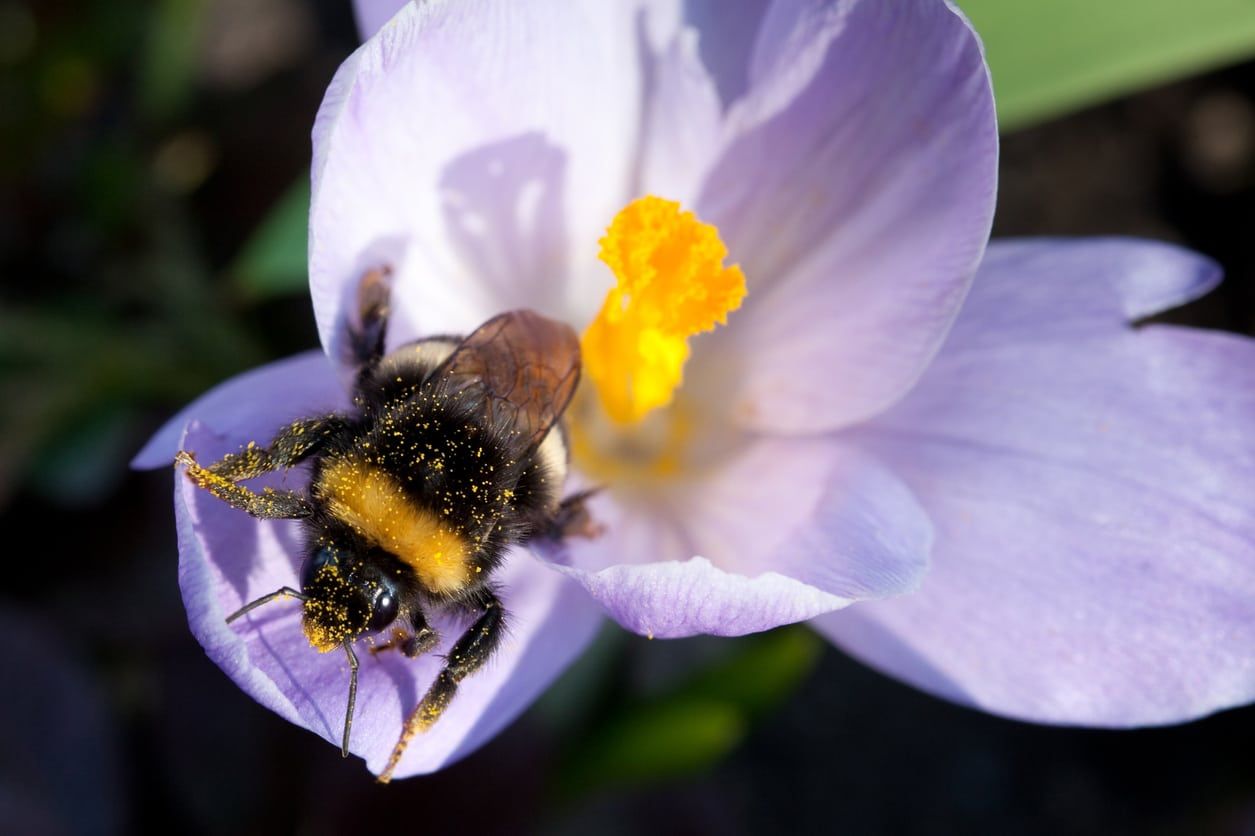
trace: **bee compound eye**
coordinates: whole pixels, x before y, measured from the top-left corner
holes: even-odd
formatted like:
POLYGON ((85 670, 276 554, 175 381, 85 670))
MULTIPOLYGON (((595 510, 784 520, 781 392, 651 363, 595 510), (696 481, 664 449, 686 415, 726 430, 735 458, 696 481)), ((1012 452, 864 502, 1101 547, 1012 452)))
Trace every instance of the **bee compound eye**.
POLYGON ((368 631, 375 632, 383 630, 396 619, 399 607, 399 602, 394 589, 388 584, 381 584, 375 596, 371 609, 371 614, 368 626, 368 631))

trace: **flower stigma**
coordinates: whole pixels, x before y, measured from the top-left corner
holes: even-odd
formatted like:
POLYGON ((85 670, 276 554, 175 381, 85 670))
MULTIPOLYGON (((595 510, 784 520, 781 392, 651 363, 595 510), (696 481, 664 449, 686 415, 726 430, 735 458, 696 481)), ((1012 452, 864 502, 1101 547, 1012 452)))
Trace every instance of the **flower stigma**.
POLYGON ((739 266, 723 266, 728 252, 715 226, 700 221, 693 212, 682 210, 679 203, 650 195, 631 202, 616 215, 600 242, 599 258, 611 268, 617 281, 581 340, 586 381, 572 409, 572 453, 583 469, 595 479, 616 482, 672 477, 682 469, 697 424, 705 425, 696 399, 682 397, 683 369, 690 355, 689 338, 727 323, 727 314, 739 308, 746 293, 745 278, 739 266))

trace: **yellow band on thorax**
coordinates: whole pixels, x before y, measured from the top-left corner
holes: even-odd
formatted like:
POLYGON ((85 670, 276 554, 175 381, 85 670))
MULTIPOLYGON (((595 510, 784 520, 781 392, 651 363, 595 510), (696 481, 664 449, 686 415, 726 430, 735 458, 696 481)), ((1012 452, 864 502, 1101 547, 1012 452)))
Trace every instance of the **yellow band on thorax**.
POLYGON ((451 593, 463 589, 473 574, 469 561, 471 550, 465 537, 442 521, 437 511, 415 503, 393 476, 373 465, 349 458, 328 462, 321 472, 317 488, 325 500, 328 510, 360 536, 392 554, 412 568, 424 586, 434 593, 451 593))

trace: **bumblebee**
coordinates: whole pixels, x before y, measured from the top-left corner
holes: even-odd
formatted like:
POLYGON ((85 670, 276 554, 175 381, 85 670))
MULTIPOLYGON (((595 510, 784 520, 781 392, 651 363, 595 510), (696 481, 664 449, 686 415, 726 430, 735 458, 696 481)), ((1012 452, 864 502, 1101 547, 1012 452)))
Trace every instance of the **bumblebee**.
POLYGON ((387 274, 372 270, 359 285, 356 320, 347 325, 350 358, 357 368, 352 411, 306 418, 282 428, 266 447, 254 443, 205 467, 190 452, 180 452, 176 460, 195 484, 257 519, 302 519, 306 552, 298 591, 287 586, 243 606, 227 622, 278 598, 302 601, 302 631, 320 653, 342 648, 350 664, 350 683, 341 749, 347 757, 357 689, 358 661, 354 641, 387 630, 391 638, 371 651, 393 648, 414 659, 440 642, 431 617, 449 611, 469 613, 474 620, 446 657, 445 665, 406 722, 380 781, 388 781, 410 739, 440 718, 463 679, 481 667, 501 642, 507 617, 491 577, 510 546, 541 534, 558 534, 580 515, 578 500, 560 501, 567 470, 567 450, 561 420, 580 378, 579 338, 569 326, 524 309, 495 316, 463 339, 440 337, 419 340, 385 354, 388 307, 387 274), (255 493, 238 482, 307 462, 311 475, 307 493, 269 489, 255 493))

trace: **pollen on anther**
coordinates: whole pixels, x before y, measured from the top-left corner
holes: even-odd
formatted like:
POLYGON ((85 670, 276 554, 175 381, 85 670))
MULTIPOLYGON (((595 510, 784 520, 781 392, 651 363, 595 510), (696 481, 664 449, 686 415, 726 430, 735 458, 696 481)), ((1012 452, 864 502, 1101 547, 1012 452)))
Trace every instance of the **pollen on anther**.
POLYGON ((582 337, 581 346, 587 372, 607 413, 618 423, 634 423, 658 407, 667 405, 682 381, 682 369, 689 356, 688 338, 726 322, 727 314, 739 307, 746 292, 745 279, 739 266, 722 266, 728 252, 714 226, 700 222, 692 212, 682 211, 678 203, 647 195, 619 211, 601 242, 600 258, 613 270, 617 284, 608 293, 601 310, 582 337))

